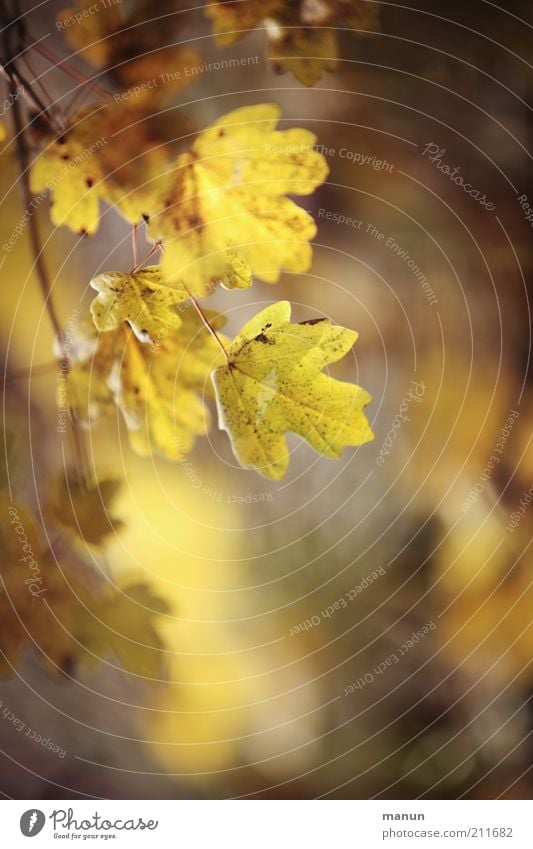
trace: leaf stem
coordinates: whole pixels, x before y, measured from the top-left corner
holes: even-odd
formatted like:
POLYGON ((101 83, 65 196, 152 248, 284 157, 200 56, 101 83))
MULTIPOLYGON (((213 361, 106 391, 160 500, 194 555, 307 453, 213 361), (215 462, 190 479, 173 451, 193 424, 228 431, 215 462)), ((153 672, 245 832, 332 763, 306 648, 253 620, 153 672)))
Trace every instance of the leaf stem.
POLYGON ((229 365, 229 356, 227 351, 216 331, 212 326, 200 306, 198 302, 185 284, 184 287, 186 290, 193 305, 197 313, 208 331, 216 341, 223 354, 226 361, 229 365))
POLYGON ((137 268, 138 264, 138 255, 137 232, 137 224, 132 224, 132 244, 133 258, 134 268, 137 268))
POLYGON ((139 271, 147 260, 149 259, 160 249, 161 245, 159 242, 156 242, 145 256, 141 262, 136 264, 131 271, 130 274, 134 274, 139 271))

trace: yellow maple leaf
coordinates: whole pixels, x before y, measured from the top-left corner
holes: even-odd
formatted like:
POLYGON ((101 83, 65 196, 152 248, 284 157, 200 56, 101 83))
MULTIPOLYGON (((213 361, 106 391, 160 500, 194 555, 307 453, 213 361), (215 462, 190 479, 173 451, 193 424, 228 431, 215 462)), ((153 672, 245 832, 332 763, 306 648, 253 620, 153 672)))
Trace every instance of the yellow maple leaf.
MULTIPOLYGON (((109 414, 116 405, 124 417, 132 447, 143 456, 157 453, 169 459, 179 459, 191 450, 196 437, 205 433, 209 415, 202 399, 208 389, 210 371, 220 363, 221 351, 190 304, 181 309, 181 327, 152 345, 142 344, 125 325, 98 335, 85 329, 88 339, 78 360, 73 362, 67 377, 67 398, 76 418, 83 424, 90 425, 102 415, 109 414)), ((210 310, 205 313, 214 329, 223 326, 225 319, 210 310)))
POLYGON ((265 282, 276 282, 282 269, 298 273, 310 267, 312 252, 308 241, 316 235, 316 226, 311 216, 288 198, 285 194, 308 195, 327 177, 328 169, 324 156, 312 149, 317 137, 305 129, 276 130, 281 109, 274 104, 261 104, 236 110, 221 118, 199 135, 189 152, 181 155, 172 174, 164 175, 159 182, 157 207, 159 211, 150 218, 149 231, 154 240, 165 240, 165 249, 161 264, 164 275, 171 283, 184 279, 194 294, 205 294, 206 284, 219 282, 228 288, 250 285, 252 272, 265 282))
POLYGON ((113 535, 123 527, 123 522, 111 514, 111 506, 121 487, 121 480, 103 478, 93 483, 84 481, 73 471, 69 471, 66 476, 62 476, 57 482, 51 501, 53 514, 58 522, 72 531, 85 543, 92 545, 100 545, 107 535, 113 535))
POLYGON ((99 294, 91 305, 91 312, 95 326, 100 332, 117 328, 124 322, 128 322, 138 339, 142 342, 156 343, 181 325, 181 319, 175 307, 191 297, 187 290, 178 286, 170 287, 165 284, 159 266, 150 266, 131 273, 113 272, 101 273, 91 280, 90 284, 99 294))
POLYGON ((291 431, 306 439, 317 452, 329 457, 339 457, 344 446, 362 444, 372 439, 373 435, 363 410, 372 397, 360 387, 336 380, 321 373, 325 366, 338 360, 350 350, 357 337, 355 332, 332 324, 326 318, 296 325, 290 323, 291 308, 289 303, 281 301, 268 307, 252 319, 236 337, 229 351, 227 364, 217 369, 213 376, 219 412, 220 427, 228 432, 236 456, 242 466, 255 468, 266 477, 280 479, 286 471, 290 457, 284 433, 291 431))

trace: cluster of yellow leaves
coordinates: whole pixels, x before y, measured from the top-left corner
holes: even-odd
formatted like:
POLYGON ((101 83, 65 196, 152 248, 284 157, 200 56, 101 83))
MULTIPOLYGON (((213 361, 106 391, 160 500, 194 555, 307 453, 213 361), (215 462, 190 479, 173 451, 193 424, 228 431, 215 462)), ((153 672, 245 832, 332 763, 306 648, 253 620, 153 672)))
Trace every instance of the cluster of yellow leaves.
POLYGON ((189 151, 180 155, 171 171, 161 171, 163 154, 153 122, 145 120, 143 98, 130 102, 88 107, 72 117, 62 137, 50 144, 33 165, 31 180, 35 193, 50 188, 53 193, 52 219, 56 225, 65 224, 77 232, 94 233, 98 227, 100 198, 114 204, 131 223, 149 219, 149 233, 154 241, 164 241, 165 249, 161 267, 165 280, 178 288, 184 279, 192 293, 203 296, 216 282, 230 288, 250 286, 252 272, 267 282, 276 282, 282 269, 301 273, 309 268, 312 254, 309 242, 317 232, 313 218, 285 194, 308 195, 326 178, 328 170, 324 157, 312 148, 317 138, 304 129, 276 130, 280 111, 274 103, 245 107, 226 115, 200 134, 189 151))
POLYGON ((226 0, 214 0, 206 7, 206 15, 213 21, 213 29, 218 43, 223 47, 233 44, 253 29, 260 26, 264 28, 267 36, 267 55, 279 72, 291 71, 297 79, 305 85, 312 86, 321 78, 324 71, 335 70, 338 57, 338 45, 337 32, 340 27, 347 27, 358 30, 373 31, 378 27, 378 4, 357 0, 296 0, 292 3, 285 0, 239 0, 233 3, 226 0))
MULTIPOLYGON (((210 374, 213 378, 221 427, 229 433, 236 457, 243 466, 256 468, 262 475, 279 480, 285 473, 290 459, 284 434, 290 431, 302 436, 318 452, 329 457, 339 457, 344 446, 361 444, 374 438, 363 409, 372 400, 365 390, 322 374, 324 368, 344 356, 352 347, 358 335, 323 318, 296 325, 290 323, 290 304, 282 301, 272 305, 249 322, 231 344, 218 333, 218 344, 189 301, 179 304, 179 313, 175 311, 174 292, 160 283, 160 271, 155 267, 131 274, 104 274, 95 279, 99 295, 91 306, 96 328, 84 329, 67 378, 68 402, 79 422, 88 425, 119 407, 128 428, 132 447, 144 457, 157 453, 169 459, 181 459, 192 449, 196 436, 205 433, 209 417, 204 402, 210 374)), ((225 319, 208 310, 203 316, 216 334, 225 319)))
MULTIPOLYGON (((57 19, 58 27, 71 47, 82 54, 85 60, 95 68, 105 70, 114 81, 125 88, 130 88, 155 81, 154 85, 168 93, 178 91, 189 84, 193 77, 185 69, 195 69, 202 61, 197 51, 187 46, 179 46, 178 39, 186 19, 175 0, 159 0, 156 9, 152 0, 138 0, 134 3, 112 2, 108 4, 100 4, 96 14, 94 0, 76 0, 75 5, 60 12, 57 19)), ((183 11, 191 7, 184 4, 183 11)))
MULTIPOLYGON (((171 459, 179 459, 191 450, 197 435, 203 435, 207 427, 209 413, 202 399, 209 389, 209 374, 219 363, 221 355, 219 347, 190 303, 184 303, 180 311, 178 328, 166 335, 164 321, 159 322, 157 308, 152 314, 152 322, 148 325, 157 336, 154 344, 139 341, 125 320, 113 329, 98 333, 92 325, 81 328, 67 380, 68 401, 78 422, 89 426, 102 416, 120 410, 127 426, 132 447, 143 456, 158 454, 171 459)), ((224 318, 208 310, 205 315, 215 330, 224 324, 224 318)), ((130 312, 132 323, 139 328, 139 320, 130 312)), ((108 323, 104 312, 99 314, 103 325, 108 323)))
MULTIPOLYGON (((282 270, 301 272, 310 268, 316 226, 312 216, 287 195, 310 195, 328 174, 327 162, 314 148, 316 137, 305 129, 277 130, 281 110, 274 103, 238 108, 206 128, 168 169, 165 165, 166 149, 154 124, 146 119, 149 99, 139 96, 124 102, 86 107, 71 118, 61 137, 51 142, 32 166, 31 183, 34 192, 52 189, 52 221, 83 233, 94 233, 98 227, 101 199, 116 206, 131 224, 146 220, 150 239, 164 247, 161 266, 98 275, 90 282, 98 294, 91 307, 94 326, 82 331, 67 379, 68 403, 77 421, 87 425, 119 408, 124 418, 133 448, 141 454, 180 459, 192 449, 196 436, 205 432, 208 420, 204 400, 210 373, 219 367, 224 340, 213 338, 224 320, 210 312, 200 318, 192 304, 219 284, 229 289, 250 287, 253 274, 267 283, 276 283, 282 270)), ((290 306, 284 302, 255 318, 237 338, 214 380, 224 427, 229 431, 239 461, 277 479, 285 473, 288 461, 284 432, 291 430, 305 437, 315 449, 328 456, 339 456, 343 445, 362 443, 372 436, 362 409, 371 398, 362 390, 321 376, 321 368, 343 356, 355 341, 355 334, 324 322, 295 330, 290 324, 290 306)), ((338 0, 328 6, 323 23, 350 3, 338 0)), ((244 4, 245 15, 257 15, 256 4, 244 4)), ((101 43, 91 60, 105 62, 101 43)), ((114 12, 116 26, 122 13, 114 12)))
POLYGON ((80 575, 62 566, 41 542, 32 518, 21 505, 4 496, 0 496, 0 549, 2 556, 2 567, 0 591, 0 613, 2 624, 0 635, 0 673, 9 674, 27 647, 36 651, 44 665, 55 673, 74 674, 77 667, 93 669, 106 658, 111 664, 115 660, 131 673, 147 678, 158 679, 162 671, 161 659, 163 646, 155 622, 157 616, 168 612, 167 606, 145 586, 127 577, 120 586, 108 584, 90 589, 80 575))
POLYGON ((339 457, 344 446, 362 444, 372 439, 373 435, 362 409, 372 400, 366 391, 357 386, 336 380, 321 373, 324 367, 342 358, 352 347, 357 337, 355 332, 332 324, 325 318, 294 325, 290 323, 291 308, 289 302, 278 302, 255 316, 241 331, 231 346, 227 364, 217 369, 213 376, 217 395, 221 427, 226 429, 232 441, 234 452, 241 465, 255 468, 266 477, 279 479, 285 474, 290 458, 284 433, 291 431, 306 439, 317 452, 329 457, 339 457))

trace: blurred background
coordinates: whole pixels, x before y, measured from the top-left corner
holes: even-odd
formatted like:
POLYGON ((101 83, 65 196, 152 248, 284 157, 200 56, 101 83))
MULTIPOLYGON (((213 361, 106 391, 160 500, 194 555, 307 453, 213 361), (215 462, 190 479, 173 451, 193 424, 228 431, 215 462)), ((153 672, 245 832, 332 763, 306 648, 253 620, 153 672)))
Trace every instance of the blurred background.
MULTIPOLYGON (((324 315, 359 332, 357 344, 335 373, 366 388, 374 398, 367 410, 376 439, 331 462, 292 436, 289 474, 278 483, 237 467, 227 436, 214 425, 185 463, 141 458, 132 453, 121 417, 109 418, 87 433, 88 457, 96 472, 122 481, 111 511, 122 523, 98 549, 54 523, 52 503, 72 446, 57 430, 54 337, 43 304, 26 226, 11 251, 2 250, 3 491, 31 514, 36 542, 85 585, 92 580, 120 587, 132 576, 146 594, 121 616, 101 617, 97 627, 117 629, 158 654, 148 668, 120 662, 120 652, 101 651, 95 663, 44 664, 38 629, 23 628, 33 614, 4 583, 2 654, 13 659, 10 629, 23 629, 20 649, 0 680, 0 791, 14 798, 530 798, 532 743, 532 477, 530 360, 531 228, 526 203, 533 205, 531 157, 532 14, 527 0, 382 3, 360 0, 379 17, 370 29, 344 27, 345 3, 337 4, 338 63, 309 87, 265 58, 269 18, 228 46, 217 45, 205 9, 165 2, 140 26, 140 44, 158 43, 163 22, 168 43, 199 52, 200 68, 190 84, 155 106, 172 139, 172 124, 183 114, 199 129, 237 106, 273 101, 282 105, 282 127, 302 126, 314 131, 331 170, 325 184, 302 202, 318 222, 312 269, 304 275, 284 274, 275 287, 257 282, 247 291, 217 293, 209 304, 227 313, 229 336, 272 300, 289 299, 296 321, 324 315), (221 68, 216 63, 232 57, 251 61, 221 68)), ((62 325, 89 310, 89 278, 102 271, 131 267, 130 228, 112 208, 105 208, 99 233, 88 239, 51 225, 48 199, 36 211, 62 325)), ((124 81, 74 46, 55 25, 65 3, 21 4, 28 31, 78 72, 118 92, 124 81)), ((2 119, 0 246, 24 214, 10 112, 2 119)), ((28 80, 40 80, 52 103, 91 102, 91 91, 31 50, 28 80)), ((68 579, 63 592, 66 628, 82 603, 68 579)), ((4 570, 11 561, 5 542, 4 570)))

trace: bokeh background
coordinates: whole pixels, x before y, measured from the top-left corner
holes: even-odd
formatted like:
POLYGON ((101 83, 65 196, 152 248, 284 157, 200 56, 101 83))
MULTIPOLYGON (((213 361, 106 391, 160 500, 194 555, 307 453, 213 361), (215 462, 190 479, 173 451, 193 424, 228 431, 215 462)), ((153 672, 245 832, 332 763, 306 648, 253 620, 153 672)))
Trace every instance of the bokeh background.
MULTIPOLYGON (((46 504, 65 467, 66 440, 57 434, 53 337, 35 275, 27 230, 3 259, 1 311, 5 482, 27 507, 58 560, 117 584, 132 573, 169 606, 157 621, 163 663, 158 681, 123 668, 111 654, 92 667, 47 668, 31 641, 0 681, 0 792, 14 798, 418 798, 531 798, 532 577, 532 411, 530 361, 531 227, 518 199, 525 194, 533 206, 531 171, 532 9, 527 0, 411 1, 379 4, 379 28, 370 34, 338 28, 341 59, 314 87, 305 87, 290 74, 277 74, 266 59, 264 26, 227 48, 217 46, 203 9, 164 3, 164 15, 183 15, 183 26, 175 40, 199 51, 207 64, 234 57, 257 57, 248 66, 203 70, 163 108, 168 127, 183 113, 200 128, 239 105, 275 101, 283 107, 283 125, 312 129, 331 169, 328 180, 303 203, 319 223, 310 273, 283 276, 276 288, 257 282, 247 291, 217 293, 212 303, 228 314, 230 335, 270 301, 291 300, 296 321, 325 315, 360 333, 353 352, 335 373, 365 387, 374 398, 368 410, 376 440, 331 462, 292 437, 289 474, 279 484, 237 467, 226 435, 214 427, 185 463, 139 458, 132 451, 120 418, 102 423, 87 435, 91 464, 124 481, 112 509, 124 524, 108 541, 103 554, 51 526, 46 504), (430 144, 491 206, 466 194, 425 152, 430 144), (66 753, 55 753, 16 727, 10 713, 66 753)), ((90 240, 50 226, 48 200, 37 211, 62 322, 90 306, 89 278, 100 271, 131 266, 130 228, 113 209, 106 210, 100 232, 90 240)), ((70 47, 54 24, 65 3, 22 4, 28 29, 76 69, 114 90, 115 81, 70 47)), ((9 111, 1 118, 9 136, 2 142, 0 244, 6 241, 23 212, 9 111)), ((28 76, 43 83, 54 103, 67 104, 79 84, 36 54, 28 76)))

